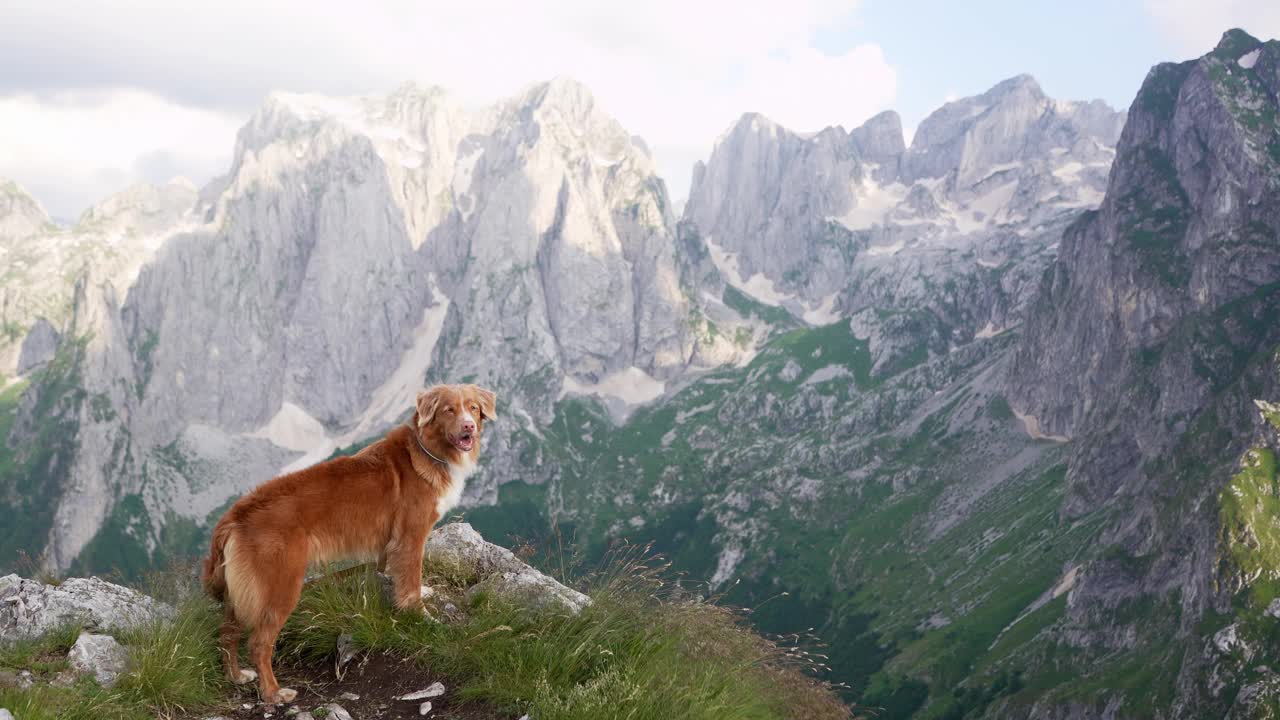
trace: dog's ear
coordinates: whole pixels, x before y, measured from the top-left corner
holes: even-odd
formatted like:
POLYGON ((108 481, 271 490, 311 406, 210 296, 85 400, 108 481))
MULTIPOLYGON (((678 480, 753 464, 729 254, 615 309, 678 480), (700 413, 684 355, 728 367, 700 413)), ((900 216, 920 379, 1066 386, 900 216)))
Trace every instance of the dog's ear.
POLYGON ((420 429, 432 421, 439 403, 440 391, 443 386, 437 385, 419 392, 416 399, 415 426, 420 429))
POLYGON ((496 395, 493 391, 474 385, 469 385, 468 389, 475 394, 481 408, 481 413, 482 419, 489 420, 496 420, 496 395))

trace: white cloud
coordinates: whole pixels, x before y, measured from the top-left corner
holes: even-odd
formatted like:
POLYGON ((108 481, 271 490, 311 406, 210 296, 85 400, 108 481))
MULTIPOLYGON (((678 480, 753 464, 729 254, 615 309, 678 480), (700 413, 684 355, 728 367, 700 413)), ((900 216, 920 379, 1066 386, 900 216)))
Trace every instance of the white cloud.
POLYGON ((55 216, 69 221, 90 205, 137 182, 164 182, 178 174, 190 174, 202 181, 228 168, 238 119, 225 113, 177 105, 149 93, 135 90, 122 90, 87 93, 59 93, 42 99, 22 94, 0 99, 0 177, 17 178, 55 216))
POLYGON ((1212 49, 1226 30, 1238 27, 1263 40, 1280 37, 1280 4, 1266 0, 1214 0, 1210 2, 1203 0, 1145 0, 1145 8, 1156 20, 1160 27, 1180 49, 1190 56, 1199 56, 1212 49))
MULTIPOLYGON (((41 2, 9 10, 0 33, 0 67, 17 70, 0 74, 0 127, 10 128, 13 101, 23 104, 28 122, 39 111, 70 125, 78 111, 80 146, 114 145, 111 155, 92 167, 104 150, 83 157, 62 149, 29 168, 38 156, 0 167, 0 174, 56 173, 61 165, 69 183, 65 198, 41 197, 52 206, 68 206, 93 192, 82 183, 105 170, 128 173, 145 153, 163 151, 176 158, 195 152, 197 164, 209 160, 208 147, 228 156, 233 142, 228 120, 243 121, 269 90, 277 89, 341 94, 383 92, 407 80, 443 85, 474 101, 489 101, 560 74, 577 78, 593 90, 602 107, 649 143, 675 196, 684 194, 693 161, 706 157, 713 139, 744 111, 758 111, 799 130, 815 130, 830 124, 854 125, 890 105, 896 94, 896 74, 878 47, 867 43, 830 56, 811 47, 815 32, 846 29, 856 23, 857 0, 670 0, 621 4, 582 0, 532 3, 515 0, 482 0, 465 4, 387 0, 373 5, 225 2, 198 8, 175 4, 41 2), (164 144, 146 140, 148 131, 125 143, 117 130, 97 123, 99 109, 55 97, 75 89, 137 88, 131 98, 139 125, 159 129, 180 126, 208 133, 197 142, 166 135, 164 144)), ((49 148, 63 141, 51 133, 38 143, 49 148)))

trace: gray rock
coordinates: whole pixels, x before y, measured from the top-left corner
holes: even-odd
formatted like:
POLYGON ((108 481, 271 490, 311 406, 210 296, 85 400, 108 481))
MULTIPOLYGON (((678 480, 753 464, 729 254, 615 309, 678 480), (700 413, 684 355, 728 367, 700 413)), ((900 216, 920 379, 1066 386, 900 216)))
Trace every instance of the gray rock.
POLYGON ((0 707, 0 720, 16 720, 12 714, 9 710, 0 707))
POLYGON ((172 616, 172 607, 133 590, 95 578, 71 578, 56 586, 22 578, 12 574, 0 578, 0 641, 34 638, 54 629, 72 623, 81 623, 88 629, 135 628, 158 619, 172 616))
POLYGON ((1280 619, 1280 598, 1276 598, 1271 601, 1264 614, 1269 617, 1280 619))
POLYGON ((500 572, 487 578, 468 590, 468 598, 482 592, 531 608, 557 610, 563 611, 576 615, 591 603, 590 598, 583 594, 566 587, 536 570, 531 569, 523 572, 500 572))
POLYGON ((328 703, 322 707, 326 711, 325 720, 353 720, 350 714, 342 705, 335 703, 328 703))
POLYGON ((576 614, 592 602, 590 598, 561 584, 516 558, 509 550, 485 541, 468 523, 453 523, 439 527, 433 531, 426 544, 425 557, 432 563, 475 580, 475 584, 468 590, 469 597, 482 590, 500 598, 539 609, 554 609, 576 614))
POLYGON ((435 682, 425 689, 405 694, 400 696, 396 696, 395 699, 401 701, 414 701, 442 696, 446 691, 445 686, 439 682, 435 682))
POLYGON ((104 687, 113 687, 119 676, 126 671, 129 657, 126 649, 112 636, 82 632, 68 654, 71 669, 82 674, 90 674, 104 687))
POLYGON ((16 370, 19 375, 25 374, 38 367, 43 365, 53 358, 57 347, 58 339, 58 333, 45 317, 39 317, 28 332, 23 340, 16 370))

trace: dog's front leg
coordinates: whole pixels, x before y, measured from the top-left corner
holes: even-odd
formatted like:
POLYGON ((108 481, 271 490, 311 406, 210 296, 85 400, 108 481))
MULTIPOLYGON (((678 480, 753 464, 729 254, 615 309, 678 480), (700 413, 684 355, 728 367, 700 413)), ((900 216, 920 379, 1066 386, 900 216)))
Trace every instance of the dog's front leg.
POLYGON ((397 608, 404 610, 411 610, 426 613, 421 595, 423 550, 423 541, 405 543, 387 555, 387 565, 393 580, 394 601, 397 608))

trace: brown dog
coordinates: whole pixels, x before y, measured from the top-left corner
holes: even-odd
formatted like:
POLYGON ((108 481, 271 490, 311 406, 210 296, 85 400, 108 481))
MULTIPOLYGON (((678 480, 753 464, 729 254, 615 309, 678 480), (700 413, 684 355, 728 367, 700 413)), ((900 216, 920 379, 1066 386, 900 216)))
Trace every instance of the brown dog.
POLYGON ((279 687, 270 662, 276 638, 298 601, 308 565, 342 559, 374 559, 393 576, 396 606, 408 610, 422 610, 421 581, 424 543, 434 524, 459 502, 466 479, 475 468, 484 421, 495 418, 495 393, 472 385, 438 385, 419 393, 411 425, 395 427, 382 439, 350 457, 341 457, 268 481, 234 504, 214 528, 210 556, 204 561, 203 580, 207 592, 226 606, 220 641, 227 678, 239 684, 259 678, 262 700, 269 703, 288 703, 296 697, 296 690, 279 687), (251 629, 250 657, 258 672, 239 669, 238 648, 242 627, 251 629))

